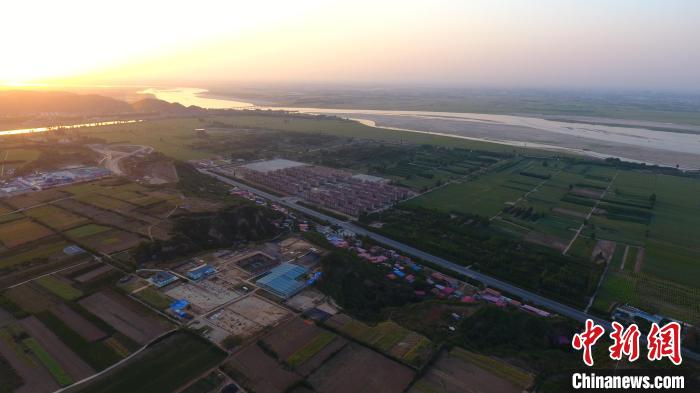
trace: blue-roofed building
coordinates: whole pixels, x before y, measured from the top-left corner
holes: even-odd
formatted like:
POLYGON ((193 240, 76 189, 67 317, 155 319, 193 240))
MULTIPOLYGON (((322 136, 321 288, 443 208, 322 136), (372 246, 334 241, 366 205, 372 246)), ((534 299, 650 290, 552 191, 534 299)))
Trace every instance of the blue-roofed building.
POLYGON ((160 288, 164 287, 178 280, 178 277, 173 274, 169 272, 159 272, 150 278, 150 282, 157 287, 160 288))
POLYGON ((306 285, 304 277, 308 272, 307 268, 289 262, 285 262, 274 268, 266 275, 256 282, 259 286, 285 299, 290 297, 303 289, 306 285))
POLYGON ((192 269, 186 273, 187 277, 195 281, 197 281, 212 275, 216 273, 215 267, 210 265, 206 264, 192 269))
POLYGON ((85 250, 80 247, 76 245, 72 245, 65 247, 63 250, 64 254, 71 256, 82 254, 86 252, 85 250))

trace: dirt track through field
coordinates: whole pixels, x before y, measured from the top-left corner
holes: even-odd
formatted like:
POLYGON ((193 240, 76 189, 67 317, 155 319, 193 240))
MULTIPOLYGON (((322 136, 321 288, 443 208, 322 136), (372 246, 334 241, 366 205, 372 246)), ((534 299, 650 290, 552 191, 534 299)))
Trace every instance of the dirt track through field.
POLYGON ((30 335, 38 341, 44 348, 49 353, 58 361, 66 372, 72 377, 77 380, 87 377, 95 373, 95 371, 77 355, 40 321, 36 317, 32 316, 19 321, 20 323, 30 335))
POLYGON ((627 245, 626 244, 624 253, 623 255, 621 264, 620 269, 621 271, 624 270, 625 265, 628 255, 630 247, 631 246, 627 245))
POLYGON ((642 247, 641 246, 638 250, 634 268, 634 272, 639 274, 642 270, 645 251, 646 250, 642 247))

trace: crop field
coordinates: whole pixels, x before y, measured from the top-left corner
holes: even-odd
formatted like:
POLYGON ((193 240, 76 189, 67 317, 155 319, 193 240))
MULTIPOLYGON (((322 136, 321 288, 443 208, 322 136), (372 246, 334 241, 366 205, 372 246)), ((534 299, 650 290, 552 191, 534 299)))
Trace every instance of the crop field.
MULTIPOLYGON (((93 374, 94 370, 81 358, 74 352, 55 334, 35 316, 31 316, 21 320, 20 323, 25 331, 40 345, 51 358, 55 359, 57 365, 73 380, 79 380, 87 377, 93 374)), ((46 364, 50 371, 53 369, 46 364)), ((55 377, 57 375, 52 371, 55 377)))
POLYGON ((13 213, 11 212, 12 210, 11 209, 7 209, 8 212, 1 215, 0 216, 0 224, 17 220, 25 217, 24 216, 24 215, 18 212, 13 213))
POLYGON ((28 392, 34 392, 53 391, 59 388, 60 386, 48 370, 39 359, 34 356, 32 351, 27 348, 23 341, 18 337, 24 332, 16 325, 12 325, 5 328, 0 329, 0 353, 16 371, 21 378, 22 388, 28 392))
POLYGON ((121 333, 140 344, 144 344, 168 330, 169 324, 155 316, 142 306, 134 301, 116 293, 111 291, 105 291, 96 293, 83 299, 78 303, 82 306, 121 333))
MULTIPOLYGON (((700 182, 696 179, 641 172, 624 171, 617 176, 610 197, 606 197, 602 209, 619 206, 625 207, 619 213, 605 217, 594 216, 593 221, 597 238, 608 238, 618 242, 618 247, 626 249, 612 259, 620 261, 611 267, 609 274, 605 279, 594 305, 599 312, 606 312, 613 304, 628 303, 643 309, 696 324, 700 322, 700 311, 697 307, 698 297, 697 281, 695 277, 700 259, 700 249, 696 240, 700 237, 700 206, 697 202, 700 191, 700 182), (655 195, 655 202, 651 203, 651 195, 655 195)), ((589 236, 594 232, 587 227, 583 234, 589 236)))
POLYGON ((599 312, 615 302, 628 302, 666 312, 668 316, 698 321, 695 310, 681 299, 694 291, 700 256, 700 228, 697 224, 700 220, 700 179, 668 175, 641 170, 623 169, 593 164, 573 164, 562 161, 534 159, 516 158, 512 162, 469 181, 452 184, 408 201, 404 205, 429 208, 445 212, 462 212, 491 218, 491 226, 509 236, 562 251, 566 250, 576 231, 583 224, 581 234, 571 245, 566 254, 588 260, 596 260, 599 240, 615 242, 610 258, 615 276, 604 280, 601 292, 603 298, 595 303, 599 312), (654 301, 648 292, 668 294, 658 297, 664 301, 654 301), (636 283, 649 281, 654 283, 647 289, 636 283), (629 282, 636 284, 623 288, 614 287, 629 282))
POLYGON ((137 298, 143 301, 149 305, 156 309, 163 310, 167 309, 170 305, 172 303, 173 299, 165 295, 161 292, 150 286, 133 294, 137 298))
POLYGON ((306 376, 312 372, 330 357, 341 349, 347 344, 347 340, 317 326, 312 322, 294 318, 287 323, 281 324, 262 339, 277 356, 280 361, 289 366, 302 376, 306 376))
POLYGON ((371 350, 356 344, 349 344, 307 378, 316 391, 326 392, 351 393, 360 391, 373 392, 395 392, 402 391, 408 387, 415 374, 410 368, 387 358, 371 350))
POLYGON ((38 158, 42 151, 35 149, 16 148, 4 149, 0 148, 0 176, 6 173, 10 170, 19 168, 26 163, 34 161, 38 158))
POLYGON ((94 224, 90 224, 83 226, 67 231, 64 234, 72 239, 76 240, 95 235, 105 232, 109 231, 111 228, 107 227, 94 224))
POLYGON ((474 213, 490 216, 497 214, 504 206, 505 202, 514 201, 534 186, 529 178, 524 180, 525 184, 514 183, 513 175, 526 169, 535 164, 526 160, 522 160, 511 167, 484 175, 473 181, 450 185, 412 200, 407 204, 435 208, 446 212, 455 211, 474 213))
POLYGON ((121 200, 98 194, 88 194, 75 197, 78 201, 90 204, 106 210, 111 210, 121 212, 127 212, 133 210, 135 206, 121 200))
POLYGON ((16 252, 9 252, 0 254, 0 269, 10 268, 16 265, 21 265, 33 261, 48 259, 54 256, 63 257, 66 255, 61 251, 69 244, 64 241, 54 241, 52 242, 48 242, 30 249, 19 250, 16 252))
POLYGON ((54 188, 46 190, 33 192, 3 199, 3 202, 16 209, 21 209, 35 206, 44 203, 71 196, 68 194, 54 188))
POLYGON ((423 336, 402 327, 393 322, 382 322, 375 326, 369 326, 344 314, 337 314, 325 322, 330 327, 348 336, 409 365, 419 368, 429 360, 434 350, 434 346, 430 340, 423 336))
POLYGON ((602 313, 609 313, 614 305, 626 303, 650 312, 668 316, 682 320, 692 324, 700 323, 700 288, 682 285, 650 276, 646 274, 614 271, 611 267, 594 302, 593 309, 602 313))
POLYGON ((532 375, 524 371, 499 360, 485 356, 472 353, 457 347, 448 352, 443 352, 438 360, 431 367, 422 378, 415 383, 409 391, 411 393, 431 393, 436 391, 453 392, 467 391, 477 393, 497 392, 512 393, 518 393, 524 391, 532 385, 534 379, 532 375))
POLYGON ((31 284, 25 284, 10 289, 4 292, 3 294, 23 310, 31 313, 35 313, 45 311, 56 305, 58 302, 45 292, 31 284))
POLYGON ((51 205, 45 205, 25 211, 24 214, 45 225, 55 230, 60 231, 72 228, 79 225, 87 223, 89 220, 76 214, 51 205))
POLYGON ((102 232, 77 239, 76 240, 79 244, 84 246, 89 249, 105 254, 110 254, 126 250, 136 246, 144 239, 141 236, 117 229, 110 229, 112 230, 102 232))
POLYGON ((559 251, 564 251, 574 234, 591 210, 596 200, 585 198, 586 205, 571 202, 583 198, 574 196, 581 193, 599 196, 607 184, 589 178, 590 167, 571 165, 556 161, 517 158, 495 166, 493 170, 472 180, 453 184, 423 195, 405 203, 406 206, 421 207, 447 212, 456 212, 474 214, 490 218, 493 227, 501 230, 504 234, 553 248, 559 251))
POLYGON ((28 338, 23 341, 23 343, 26 347, 48 370, 58 383, 60 386, 66 386, 70 384, 74 381, 64 370, 61 366, 37 341, 32 338, 28 338))
POLYGON ((132 360, 105 375, 77 390, 82 393, 118 393, 122 392, 145 393, 167 393, 175 391, 197 376, 214 367, 226 357, 225 353, 201 338, 193 334, 184 332, 178 332, 157 343, 132 360))
POLYGON ((5 247, 10 248, 16 247, 51 235, 54 233, 49 229, 28 219, 24 219, 0 225, 0 241, 5 247))
POLYGON ((50 189, 2 199, 0 203, 0 274, 0 284, 9 285, 84 260, 89 254, 76 255, 63 251, 66 247, 76 244, 89 251, 113 254, 134 247, 149 235, 159 239, 169 238, 168 228, 172 225, 165 216, 174 208, 168 201, 174 198, 180 200, 181 194, 177 189, 162 187, 156 190, 122 179, 111 178, 50 189))
POLYGON ((73 300, 78 298, 83 295, 81 291, 73 287, 68 283, 54 276, 45 276, 35 280, 39 285, 65 300, 73 300))
POLYGON ((282 392, 301 379, 299 375, 282 367, 277 360, 264 351, 260 346, 253 343, 237 352, 223 365, 222 370, 238 383, 248 390, 255 392, 282 392))
POLYGON ((323 332, 315 337, 294 353, 287 358, 286 362, 293 367, 297 367, 303 364, 329 345, 336 338, 335 334, 328 332, 323 332))

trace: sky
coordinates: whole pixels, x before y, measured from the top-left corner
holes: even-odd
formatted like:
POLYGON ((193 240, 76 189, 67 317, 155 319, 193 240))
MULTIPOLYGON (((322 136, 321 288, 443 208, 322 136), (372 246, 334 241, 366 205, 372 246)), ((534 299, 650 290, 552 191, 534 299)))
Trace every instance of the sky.
POLYGON ((439 86, 556 87, 616 88, 700 91, 700 0, 497 0, 368 1, 298 0, 294 1, 174 0, 63 0, 7 1, 0 5, 2 56, 0 63, 0 84, 58 83, 89 84, 188 85, 225 82, 264 83, 330 83, 439 86))

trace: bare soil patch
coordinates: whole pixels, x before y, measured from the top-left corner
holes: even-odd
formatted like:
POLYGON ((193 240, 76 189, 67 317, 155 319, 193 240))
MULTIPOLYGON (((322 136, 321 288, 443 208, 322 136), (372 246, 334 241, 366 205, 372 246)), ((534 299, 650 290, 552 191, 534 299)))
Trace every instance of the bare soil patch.
POLYGON ((553 212, 572 217, 576 218, 585 219, 587 215, 584 213, 564 208, 557 207, 552 209, 553 212))
POLYGON ((109 265, 100 265, 94 269, 81 274, 75 277, 74 279, 76 282, 83 283, 88 282, 114 269, 109 265))
POLYGON ((536 244, 542 245, 563 252, 568 245, 566 241, 555 236, 533 231, 530 231, 523 239, 524 240, 536 244))
POLYGON ((595 189, 578 187, 574 187, 571 191, 571 193, 577 195, 595 199, 600 199, 603 194, 604 191, 595 189))
POLYGON ((645 251, 645 248, 641 247, 640 247, 637 254, 635 263, 634 267, 634 271, 635 273, 639 273, 642 271, 645 251))
POLYGON ((154 338, 168 330, 170 324, 150 314, 150 312, 131 300, 111 291, 102 291, 94 294, 86 298, 82 299, 79 303, 91 312, 115 328, 115 329, 141 344, 145 344, 154 338))
POLYGON ((211 314, 207 318, 209 322, 222 329, 232 335, 242 338, 247 338, 262 330, 262 326, 230 310, 230 306, 211 314))
POLYGON ((506 393, 521 393, 524 389, 503 378, 477 366, 444 352, 437 361, 428 371, 409 391, 409 393, 429 393, 434 391, 438 391, 448 393, 461 393, 465 392, 474 393, 489 393, 493 392, 506 393))
POLYGON ((410 368, 387 358, 375 352, 356 344, 350 344, 324 364, 309 377, 309 381, 317 392, 326 393, 385 392, 385 393, 402 392, 408 387, 415 374, 410 368))
POLYGON ((269 326, 279 321, 289 314, 287 310, 257 296, 249 296, 232 304, 229 308, 233 311, 263 326, 269 326))
POLYGON ((230 290, 225 287, 209 281, 203 281, 198 283, 183 283, 168 289, 165 293, 169 296, 175 299, 185 299, 191 303, 201 314, 214 308, 236 299, 242 295, 238 293, 230 290))
POLYGON ((33 284, 25 284, 9 289, 6 293, 9 298, 24 310, 33 313, 38 313, 49 309, 55 306, 56 301, 33 286, 33 284))
POLYGON ((86 340, 90 342, 96 341, 106 337, 108 335, 92 323, 76 312, 65 304, 61 304, 51 310, 52 313, 60 319, 68 326, 86 340))
POLYGON ((323 331, 323 330, 311 322, 305 321, 299 318, 294 318, 288 322, 278 326, 268 335, 263 340, 278 354, 281 359, 286 359, 323 331))
POLYGON ((591 260, 594 261, 602 260, 606 263, 609 263, 614 253, 616 247, 616 243, 612 241, 606 240, 599 240, 596 244, 593 251, 591 255, 591 260))
POLYGON ((620 267, 620 271, 624 270, 630 247, 629 245, 625 245, 625 250, 622 257, 622 261, 620 267))

